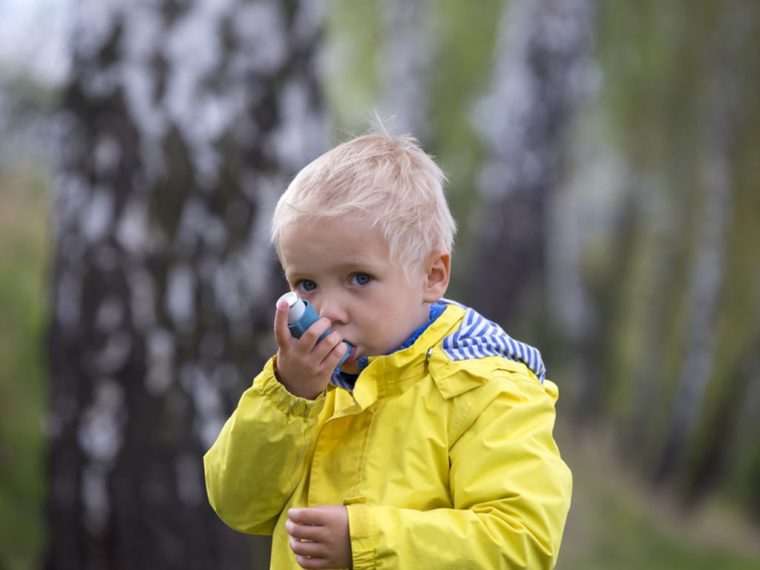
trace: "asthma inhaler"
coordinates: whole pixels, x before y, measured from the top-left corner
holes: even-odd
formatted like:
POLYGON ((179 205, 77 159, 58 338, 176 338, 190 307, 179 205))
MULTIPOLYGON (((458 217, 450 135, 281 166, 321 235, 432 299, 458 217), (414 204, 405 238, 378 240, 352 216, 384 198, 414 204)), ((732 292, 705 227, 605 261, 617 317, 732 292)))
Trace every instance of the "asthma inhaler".
MULTIPOLYGON (((277 303, 281 300, 285 300, 288 304, 289 309, 288 314, 288 327, 292 335, 299 339, 304 333, 313 323, 319 319, 319 316, 312 305, 304 299, 300 299, 295 292, 288 292, 281 296, 277 303)), ((336 366, 339 367, 347 360, 353 348, 351 344, 346 341, 342 341, 346 347, 346 351, 336 366)), ((330 328, 321 334, 317 343, 330 333, 330 328)))

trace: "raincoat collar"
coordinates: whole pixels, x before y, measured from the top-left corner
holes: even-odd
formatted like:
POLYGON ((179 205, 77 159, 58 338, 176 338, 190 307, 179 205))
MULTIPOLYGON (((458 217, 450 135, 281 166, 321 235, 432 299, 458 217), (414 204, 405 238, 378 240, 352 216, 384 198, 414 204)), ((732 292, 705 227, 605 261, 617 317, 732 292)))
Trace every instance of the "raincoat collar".
POLYGON ((369 357, 367 366, 363 369, 357 380, 353 393, 353 399, 364 410, 378 400, 402 393, 427 374, 427 363, 431 350, 456 329, 464 314, 462 308, 448 303, 443 311, 419 336, 411 345, 387 355, 369 357))
POLYGON ((450 398, 479 386, 489 378, 511 372, 526 373, 540 383, 544 381, 545 369, 541 356, 537 349, 513 339, 496 324, 488 320, 472 309, 446 299, 444 311, 410 345, 388 355, 369 357, 367 366, 363 369, 352 392, 346 392, 344 404, 366 409, 377 401, 403 393, 414 384, 429 374, 445 398, 450 398))

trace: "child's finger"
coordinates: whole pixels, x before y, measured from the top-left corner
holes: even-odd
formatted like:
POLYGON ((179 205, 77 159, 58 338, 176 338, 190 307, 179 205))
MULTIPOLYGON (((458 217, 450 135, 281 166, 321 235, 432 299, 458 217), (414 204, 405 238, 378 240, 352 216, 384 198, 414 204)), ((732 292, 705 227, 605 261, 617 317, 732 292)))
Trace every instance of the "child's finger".
POLYGON ((276 309, 274 323, 274 334, 277 345, 280 347, 286 346, 288 341, 291 337, 291 335, 287 325, 289 307, 287 301, 283 300, 279 300, 276 306, 276 309))
POLYGON ((288 519, 298 525, 322 526, 325 521, 324 511, 318 507, 310 507, 308 508, 292 508, 288 510, 288 519))
MULTIPOLYGON (((307 343, 311 350, 315 348, 315 347, 322 348, 323 344, 324 338, 320 338, 328 331, 332 323, 329 319, 322 317, 311 325, 304 333, 302 337, 303 341, 307 343)), ((327 338, 328 334, 324 337, 327 338)))
POLYGON ((315 354, 323 364, 327 366, 331 369, 335 368, 338 362, 344 353, 342 336, 333 331, 323 338, 314 349, 315 354))
POLYGON ((289 540, 289 546, 294 553, 305 557, 316 558, 323 558, 328 556, 326 546, 322 543, 300 540, 292 537, 289 540))
POLYGON ((335 345, 324 359, 322 363, 325 369, 332 371, 336 370, 340 361, 347 349, 345 343, 341 341, 335 345))
POLYGON ((318 543, 324 543, 326 536, 326 530, 324 526, 299 524, 289 519, 288 519, 285 524, 289 536, 297 540, 303 540, 318 543))

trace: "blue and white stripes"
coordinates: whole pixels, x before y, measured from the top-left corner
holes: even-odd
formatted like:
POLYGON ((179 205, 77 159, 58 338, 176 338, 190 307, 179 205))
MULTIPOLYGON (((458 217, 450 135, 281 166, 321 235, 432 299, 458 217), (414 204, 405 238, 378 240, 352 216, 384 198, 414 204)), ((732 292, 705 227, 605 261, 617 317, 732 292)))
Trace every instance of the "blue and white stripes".
POLYGON ((530 345, 514 340, 498 325, 490 321, 472 309, 466 308, 465 316, 459 329, 454 333, 443 340, 442 347, 446 355, 453 360, 462 360, 482 358, 490 356, 502 356, 511 360, 524 363, 537 377, 542 383, 545 378, 546 370, 539 351, 530 345))

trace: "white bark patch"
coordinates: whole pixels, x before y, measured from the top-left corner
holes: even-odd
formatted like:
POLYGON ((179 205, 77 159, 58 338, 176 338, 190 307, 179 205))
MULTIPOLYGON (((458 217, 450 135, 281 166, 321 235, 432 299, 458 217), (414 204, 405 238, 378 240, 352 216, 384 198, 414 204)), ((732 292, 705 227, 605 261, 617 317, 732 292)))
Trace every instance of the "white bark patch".
POLYGON ((193 272, 189 265, 185 264, 177 264, 169 271, 166 292, 166 303, 167 311, 177 327, 181 329, 188 329, 193 327, 195 323, 194 311, 195 307, 194 301, 196 286, 196 280, 193 272))
POLYGON ((159 396, 166 392, 173 382, 174 378, 175 345, 173 336, 166 330, 158 328, 151 331, 147 338, 147 373, 145 379, 146 390, 150 395, 159 396))
POLYGON ((113 34, 114 26, 117 20, 114 16, 114 12, 120 9, 120 2, 116 0, 79 0, 79 5, 76 11, 77 18, 72 28, 76 55, 86 59, 94 59, 103 46, 113 34))
POLYGON ((191 152, 198 182, 202 187, 209 188, 215 183, 220 160, 214 145, 217 138, 232 124, 239 111, 239 106, 232 104, 236 98, 229 100, 221 93, 214 93, 203 83, 222 66, 222 50, 219 31, 223 17, 230 12, 230 0, 198 2, 190 5, 187 11, 168 33, 162 48, 168 64, 167 93, 162 103, 173 123, 177 125, 191 152))
POLYGON ((273 2, 257 2, 245 4, 238 12, 233 23, 233 29, 237 40, 241 46, 241 51, 248 54, 248 69, 264 74, 271 73, 282 66, 288 54, 287 37, 280 7, 273 2))
MULTIPOLYGON (((235 7, 232 34, 239 45, 230 58, 222 51, 220 28, 232 11, 233 0, 205 0, 186 5, 186 11, 167 29, 158 10, 146 4, 130 7, 131 12, 125 23, 122 47, 124 62, 122 76, 128 109, 141 133, 141 155, 150 176, 159 175, 164 167, 162 141, 171 125, 176 126, 190 153, 196 180, 200 188, 210 190, 215 186, 221 159, 215 145, 221 135, 237 127, 259 93, 250 83, 250 75, 267 76, 282 68, 289 55, 288 33, 280 5, 275 2, 254 2, 235 7), (160 58, 166 61, 165 92, 158 93, 155 61, 160 58), (209 80, 221 77, 225 89, 219 91, 209 86, 209 80)), ((291 122, 279 140, 284 145, 296 141, 296 145, 282 155, 291 157, 296 169, 322 149, 322 137, 314 144, 312 133, 325 133, 325 128, 315 129, 303 121, 314 121, 314 114, 306 112, 291 113, 286 110, 281 114, 291 122)), ((305 40, 318 31, 322 9, 322 5, 300 9, 295 22, 297 36, 305 40)), ((292 108, 309 110, 300 93, 286 95, 292 108)))
POLYGON ((103 239, 111 224, 113 218, 114 198, 113 193, 105 189, 96 189, 90 198, 89 203, 82 213, 81 225, 83 234, 90 243, 96 243, 103 239))
POLYGON ((119 75, 117 71, 112 69, 102 69, 92 70, 88 73, 84 73, 80 83, 85 94, 91 99, 102 99, 107 97, 115 91, 119 84, 119 75))
POLYGON ((239 319, 246 319, 248 303, 244 290, 243 270, 244 256, 240 254, 235 254, 228 257, 213 275, 213 288, 217 304, 227 318, 233 321, 239 319))
POLYGON ((195 252, 198 245, 198 241, 203 229, 205 217, 204 207, 201 201, 194 197, 188 197, 184 203, 173 247, 186 257, 192 256, 195 252))
POLYGON ((120 449, 123 441, 123 426, 126 419, 123 390, 115 380, 103 379, 96 387, 93 403, 81 416, 78 434, 80 446, 88 458, 83 475, 83 493, 84 521, 89 531, 97 534, 105 529, 110 508, 107 476, 120 449))
POLYGON ((491 157, 482 170, 480 188, 485 198, 506 199, 516 186, 535 186, 553 174, 547 166, 547 143, 539 135, 549 118, 545 107, 554 99, 563 98, 565 106, 572 107, 592 76, 593 66, 584 51, 589 32, 591 4, 586 0, 564 0, 560 2, 528 0, 518 0, 508 5, 501 23, 499 52, 491 94, 477 107, 474 116, 477 129, 482 133, 491 157), (531 56, 535 53, 545 53, 567 64, 565 68, 544 70, 545 76, 537 72, 531 56))
MULTIPOLYGON (((201 367, 193 364, 184 364, 180 374, 180 384, 193 401, 196 414, 194 422, 194 428, 205 449, 209 448, 214 442, 226 419, 223 405, 220 394, 220 384, 229 380, 229 374, 237 375, 236 371, 230 371, 228 366, 217 367, 210 374, 201 367)), ((236 375, 234 381, 238 380, 236 375)))
POLYGON ((114 35, 116 26, 121 19, 117 14, 124 8, 115 0, 83 0, 80 7, 76 11, 77 18, 72 29, 73 33, 74 57, 76 67, 79 74, 79 83, 86 96, 94 98, 105 97, 116 89, 119 83, 119 74, 117 69, 91 64, 99 59, 99 54, 114 35), (76 66, 77 61, 82 63, 76 66))
POLYGON ((210 252, 220 253, 227 244, 228 234, 224 221, 208 212, 202 201, 196 198, 187 198, 181 216, 175 244, 179 251, 188 256, 193 255, 201 244, 210 252))
POLYGON ((392 115, 394 130, 414 133, 418 138, 425 139, 429 133, 429 88, 433 57, 433 46, 430 22, 431 10, 428 2, 424 0, 392 0, 385 3, 383 12, 385 17, 383 51, 380 68, 385 113, 392 115))
POLYGON ((286 170, 297 171, 323 149, 325 141, 323 137, 325 130, 323 122, 324 118, 322 114, 314 113, 310 101, 310 92, 306 81, 300 77, 292 77, 285 85, 281 94, 281 121, 271 140, 276 153, 286 170))
POLYGON ((164 33, 163 24, 157 8, 139 4, 130 8, 131 12, 130 17, 124 19, 124 28, 121 47, 122 53, 122 83, 126 98, 127 107, 131 117, 138 126, 141 135, 149 139, 159 139, 166 131, 167 123, 163 112, 157 104, 156 97, 156 79, 152 61, 159 49, 164 33))
POLYGON ((122 444, 122 428, 125 421, 125 410, 123 389, 115 380, 104 378, 96 385, 94 398, 92 404, 82 414, 78 433, 80 446, 91 462, 101 464, 110 465, 116 456, 122 444))
POLYGON ((150 242, 148 215, 147 209, 145 203, 142 199, 133 198, 128 202, 124 208, 115 231, 115 236, 118 243, 128 252, 136 255, 148 253, 150 242))
POLYGON ((131 118, 137 126, 141 139, 139 145, 140 154, 148 176, 153 177, 160 174, 164 166, 164 158, 161 147, 161 141, 168 130, 169 123, 165 112, 158 103, 155 58, 161 47, 165 30, 158 7, 144 2, 129 6, 130 16, 123 19, 124 26, 121 45, 120 70, 119 78, 124 93, 127 110, 131 118))
POLYGON ((121 148, 118 141, 112 137, 101 137, 96 144, 95 149, 95 168, 98 173, 103 176, 107 176, 113 174, 119 166, 122 154, 121 148))

